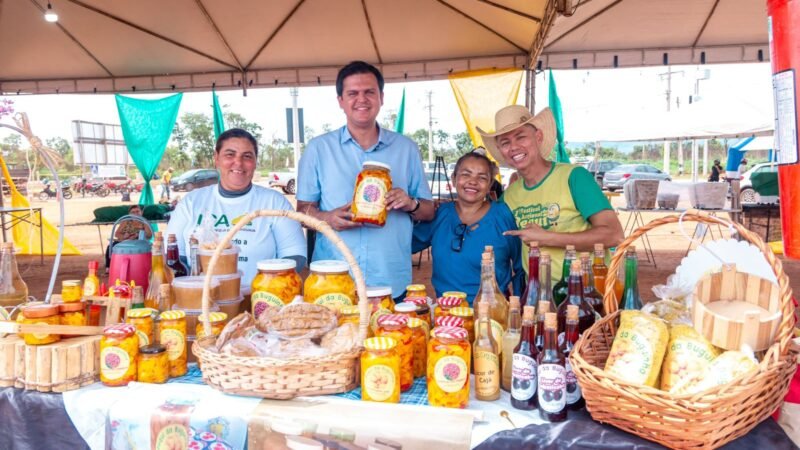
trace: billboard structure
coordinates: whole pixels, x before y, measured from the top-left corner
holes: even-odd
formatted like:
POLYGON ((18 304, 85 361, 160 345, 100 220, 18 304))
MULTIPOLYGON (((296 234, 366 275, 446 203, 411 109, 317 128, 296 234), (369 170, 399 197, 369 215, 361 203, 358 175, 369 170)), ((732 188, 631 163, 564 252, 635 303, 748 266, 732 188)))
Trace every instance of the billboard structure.
POLYGON ((73 141, 75 145, 74 158, 74 165, 80 165, 84 174, 90 173, 95 177, 105 177, 126 176, 128 165, 133 165, 126 146, 120 125, 73 120, 72 126, 73 141))

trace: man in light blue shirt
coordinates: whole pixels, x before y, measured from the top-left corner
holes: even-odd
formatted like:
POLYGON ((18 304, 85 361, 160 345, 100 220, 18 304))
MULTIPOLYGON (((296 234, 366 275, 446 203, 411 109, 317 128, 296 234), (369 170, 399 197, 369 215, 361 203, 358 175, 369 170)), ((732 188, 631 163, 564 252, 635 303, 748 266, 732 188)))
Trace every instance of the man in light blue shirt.
MULTIPOLYGON (((297 210, 325 221, 336 230, 355 256, 360 267, 365 274, 367 286, 391 286, 394 298, 400 297, 411 280, 411 253, 412 221, 429 221, 435 216, 431 193, 425 178, 418 148, 414 142, 403 136, 379 127, 376 120, 383 102, 383 76, 377 68, 364 62, 354 61, 339 70, 336 86, 338 101, 347 118, 345 126, 311 140, 299 162, 298 173, 297 210), (353 221, 350 209, 356 179, 364 161, 375 161, 389 165, 393 188, 386 194, 387 222, 382 228, 361 225, 353 221)), ((320 234, 317 238, 312 260, 345 259, 332 243, 320 234)))

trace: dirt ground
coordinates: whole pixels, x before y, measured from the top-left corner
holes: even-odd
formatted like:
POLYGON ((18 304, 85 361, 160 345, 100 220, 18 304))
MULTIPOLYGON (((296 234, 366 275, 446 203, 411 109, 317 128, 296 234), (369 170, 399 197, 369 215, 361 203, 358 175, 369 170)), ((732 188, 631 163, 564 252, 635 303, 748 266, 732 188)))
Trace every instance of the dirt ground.
MULTIPOLYGON (((110 235, 111 226, 102 226, 100 236, 95 225, 75 225, 90 222, 93 218, 93 210, 98 207, 122 204, 118 195, 112 195, 104 199, 93 197, 82 198, 78 196, 66 201, 66 238, 83 253, 79 256, 65 256, 61 258, 58 272, 56 293, 60 291, 60 281, 68 279, 81 279, 86 275, 88 262, 95 259, 102 262, 104 249, 101 245, 101 237, 105 245, 110 235)), ((672 274, 686 253, 688 242, 681 234, 676 223, 656 228, 648 233, 653 249, 657 266, 644 264, 644 254, 640 252, 640 290, 645 300, 652 299, 651 287, 656 284, 664 283, 668 275, 672 274)), ((44 265, 40 264, 39 256, 18 255, 18 262, 20 273, 29 286, 30 295, 40 298, 45 296, 55 257, 44 257, 44 265)), ((427 284, 430 293, 434 292, 430 285, 431 273, 431 263, 426 252, 422 258, 421 267, 412 269, 414 282, 427 284)), ((794 290, 800 289, 800 260, 792 260, 781 257, 784 269, 790 278, 790 282, 794 290)), ((58 204, 55 200, 43 202, 34 199, 33 207, 42 207, 45 219, 55 226, 59 223, 58 204)), ((663 215, 659 213, 646 213, 641 216, 646 223, 663 215)), ((619 212, 620 219, 624 227, 628 219, 629 213, 619 212)), ((622 198, 613 198, 612 203, 616 206, 622 206, 622 198)), ((289 200, 294 204, 294 196, 288 196, 289 200)), ((133 201, 138 200, 134 193, 133 201)), ((637 249, 642 244, 637 242, 637 249)), ((417 262, 417 254, 413 261, 417 262)))

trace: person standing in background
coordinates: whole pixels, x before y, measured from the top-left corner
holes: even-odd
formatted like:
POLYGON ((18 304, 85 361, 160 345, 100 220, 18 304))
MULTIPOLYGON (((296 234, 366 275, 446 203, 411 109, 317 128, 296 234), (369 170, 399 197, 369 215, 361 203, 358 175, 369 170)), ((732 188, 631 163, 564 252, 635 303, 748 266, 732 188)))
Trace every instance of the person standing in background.
POLYGON ((166 197, 167 200, 170 200, 170 183, 172 178, 172 174, 174 170, 171 166, 169 169, 164 172, 161 178, 161 197, 166 197))

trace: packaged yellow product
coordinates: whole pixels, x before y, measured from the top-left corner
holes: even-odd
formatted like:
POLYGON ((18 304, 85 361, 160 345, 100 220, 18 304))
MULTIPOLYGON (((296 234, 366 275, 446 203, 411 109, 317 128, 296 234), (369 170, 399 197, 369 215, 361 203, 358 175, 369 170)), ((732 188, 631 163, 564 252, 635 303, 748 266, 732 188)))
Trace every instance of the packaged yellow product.
POLYGON ((699 392, 716 386, 720 386, 729 383, 735 379, 749 372, 758 370, 758 366, 753 356, 740 351, 726 351, 713 360, 710 367, 708 376, 703 379, 697 386, 695 391, 699 392))
POLYGON ((639 384, 655 387, 658 379, 669 336, 667 327, 663 320, 649 314, 634 310, 625 310, 621 312, 620 325, 613 342, 609 356, 605 366, 606 371, 630 383, 639 384))
POLYGON ((680 394, 696 392, 696 386, 707 376, 713 360, 719 355, 720 351, 701 335, 690 325, 675 325, 670 328, 670 338, 669 343, 662 367, 661 378, 661 389, 674 394, 680 394))
POLYGON ((640 311, 651 314, 667 322, 670 326, 679 325, 692 325, 692 321, 689 310, 686 305, 672 300, 661 300, 649 303, 642 308, 640 311))

